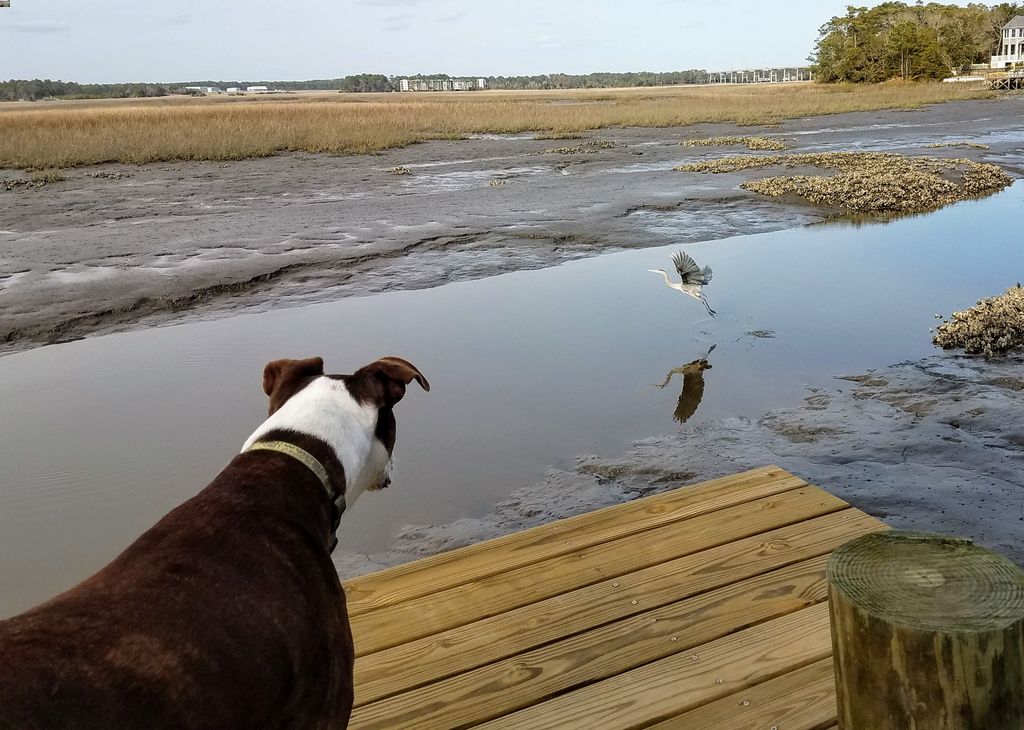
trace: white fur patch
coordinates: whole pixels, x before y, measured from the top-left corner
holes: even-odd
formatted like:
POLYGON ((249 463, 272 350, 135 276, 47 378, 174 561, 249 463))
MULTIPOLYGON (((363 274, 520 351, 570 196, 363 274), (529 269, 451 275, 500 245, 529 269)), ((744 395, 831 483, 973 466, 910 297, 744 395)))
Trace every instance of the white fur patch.
POLYGON ((371 405, 360 405, 349 393, 343 381, 325 377, 319 377, 289 399, 252 434, 243 446, 243 450, 265 434, 274 429, 287 429, 319 438, 333 448, 345 471, 346 487, 345 503, 349 510, 360 494, 367 489, 376 487, 389 468, 389 457, 382 443, 375 436, 379 409, 371 405))

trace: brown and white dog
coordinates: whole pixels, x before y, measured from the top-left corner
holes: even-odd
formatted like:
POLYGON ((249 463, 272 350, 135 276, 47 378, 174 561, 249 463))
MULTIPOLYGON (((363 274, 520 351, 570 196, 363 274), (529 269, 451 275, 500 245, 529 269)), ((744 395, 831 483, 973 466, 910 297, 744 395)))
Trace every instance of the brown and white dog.
POLYGON ((427 379, 409 362, 389 356, 349 375, 324 375, 322 358, 272 361, 264 370, 263 387, 270 399, 270 416, 247 440, 242 452, 200 493, 167 515, 97 574, 43 605, 0 623, 0 728, 16 730, 90 728, 267 728, 344 728, 353 704, 353 648, 344 595, 330 557, 341 512, 362 492, 387 486, 396 431, 393 409, 413 379, 429 391, 427 379))

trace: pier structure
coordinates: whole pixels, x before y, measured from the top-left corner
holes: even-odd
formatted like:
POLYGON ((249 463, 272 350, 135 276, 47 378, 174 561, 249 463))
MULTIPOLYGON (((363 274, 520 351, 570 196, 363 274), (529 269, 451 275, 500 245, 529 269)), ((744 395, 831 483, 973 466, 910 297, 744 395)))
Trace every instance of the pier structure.
POLYGON ((766 467, 613 506, 430 557, 344 582, 355 643, 355 707, 349 728, 503 728, 607 730, 643 727, 698 729, 779 727, 788 730, 821 730, 837 723, 837 710, 827 596, 826 564, 831 552, 855 537, 887 529, 883 523, 778 467, 766 467))
POLYGON ((356 651, 354 729, 443 728, 719 730, 723 728, 798 730, 1004 730, 1024 728, 1024 642, 1024 570, 957 539, 906 534, 890 531, 884 523, 781 468, 770 466, 676 489, 517 532, 344 582, 356 651), (894 612, 911 618, 912 627, 888 620, 894 612), (930 712, 935 707, 955 708, 954 715, 930 712), (926 647, 942 648, 937 659, 926 647))

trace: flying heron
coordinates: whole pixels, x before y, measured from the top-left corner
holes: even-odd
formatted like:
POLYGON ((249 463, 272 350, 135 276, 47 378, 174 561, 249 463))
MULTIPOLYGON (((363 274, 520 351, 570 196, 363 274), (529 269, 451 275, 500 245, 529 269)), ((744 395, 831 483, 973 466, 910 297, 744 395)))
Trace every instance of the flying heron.
POLYGON ((681 283, 675 283, 670 280, 668 274, 663 270, 648 270, 653 273, 660 273, 664 277, 666 285, 698 300, 703 304, 711 316, 715 317, 715 311, 711 308, 702 292, 702 286, 707 285, 712 279, 712 268, 705 266, 702 270, 689 255, 681 251, 677 251, 671 258, 681 278, 681 283))

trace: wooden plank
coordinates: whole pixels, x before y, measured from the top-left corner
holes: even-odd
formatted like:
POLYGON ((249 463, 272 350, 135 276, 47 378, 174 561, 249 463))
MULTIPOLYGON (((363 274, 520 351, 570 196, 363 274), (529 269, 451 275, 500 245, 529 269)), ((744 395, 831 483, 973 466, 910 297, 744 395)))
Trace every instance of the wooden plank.
POLYGON ((491 730, 499 728, 529 728, 533 730, 594 729, 611 730, 644 727, 703 705, 829 656, 831 648, 827 603, 820 603, 808 608, 727 636, 696 648, 689 654, 677 654, 614 677, 587 686, 479 726, 491 730))
POLYGON ((827 658, 711 703, 653 726, 650 730, 765 730, 772 727, 782 730, 815 730, 835 721, 837 716, 834 672, 831 658, 827 658))
POLYGON ((807 486, 591 547, 585 551, 555 558, 365 614, 350 617, 357 656, 369 654, 507 611, 582 587, 755 534, 843 509, 847 504, 819 489, 807 486))
POLYGON ((850 509, 756 535, 600 583, 396 647, 357 658, 355 666, 356 706, 362 705, 503 659, 533 648, 647 610, 752 577, 800 561, 826 554, 857 535, 886 528, 883 524, 858 510, 850 509))
POLYGON ((583 549, 594 545, 681 520, 804 486, 804 481, 776 467, 765 467, 747 472, 682 488, 583 514, 419 560, 346 581, 344 585, 350 616, 440 591, 458 585, 583 549))
POLYGON ((425 687, 356 709, 350 722, 350 729, 375 730, 398 727, 458 727, 483 722, 541 702, 567 690, 610 677, 677 653, 692 654, 693 647, 727 635, 739 628, 757 624, 827 600, 827 583, 825 577, 826 555, 598 628, 425 687))

